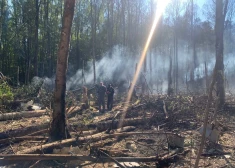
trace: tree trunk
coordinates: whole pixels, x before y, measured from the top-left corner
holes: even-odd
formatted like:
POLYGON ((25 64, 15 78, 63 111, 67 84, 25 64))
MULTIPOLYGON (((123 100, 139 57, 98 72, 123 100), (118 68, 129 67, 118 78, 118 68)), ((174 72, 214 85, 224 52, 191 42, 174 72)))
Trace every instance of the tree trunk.
POLYGON ((35 4, 36 10, 35 25, 35 51, 34 55, 35 53, 34 58, 34 75, 37 76, 38 76, 38 37, 39 21, 39 0, 36 0, 35 4))
POLYGON ((66 0, 64 3, 64 7, 63 20, 61 34, 60 42, 59 46, 57 62, 56 77, 56 83, 54 97, 54 106, 50 131, 50 137, 52 141, 58 140, 65 139, 70 137, 69 133, 67 129, 66 121, 65 108, 65 102, 66 80, 66 76, 68 60, 68 56, 70 39, 71 29, 74 12, 75 0, 66 0))
POLYGON ((204 63, 205 67, 205 77, 206 89, 206 93, 208 93, 209 89, 208 75, 208 71, 207 64, 206 62, 204 63))
POLYGON ((125 7, 126 3, 125 5, 125 0, 121 0, 122 10, 122 43, 125 47, 126 43, 126 27, 125 24, 126 26, 125 15, 125 7))
POLYGON ((167 93, 168 95, 172 95, 173 94, 172 81, 172 58, 170 55, 170 64, 168 74, 168 89, 167 93))
POLYGON ((215 66, 216 78, 216 93, 218 97, 218 106, 220 109, 223 105, 225 101, 225 97, 224 80, 224 72, 223 47, 223 41, 224 25, 226 12, 227 10, 228 0, 227 0, 224 2, 220 0, 216 0, 216 21, 215 26, 216 44, 216 62, 215 66))
POLYGON ((114 4, 113 3, 115 2, 111 1, 108 1, 108 26, 107 24, 108 28, 107 34, 108 38, 108 44, 109 56, 111 59, 112 54, 113 38, 113 8, 114 4))
POLYGON ((96 62, 95 64, 96 58, 95 44, 96 38, 96 7, 94 7, 95 8, 94 10, 94 14, 93 16, 93 0, 90 1, 91 5, 91 17, 92 21, 91 19, 92 24, 91 22, 92 32, 92 49, 93 65, 94 81, 94 85, 96 82, 96 62))

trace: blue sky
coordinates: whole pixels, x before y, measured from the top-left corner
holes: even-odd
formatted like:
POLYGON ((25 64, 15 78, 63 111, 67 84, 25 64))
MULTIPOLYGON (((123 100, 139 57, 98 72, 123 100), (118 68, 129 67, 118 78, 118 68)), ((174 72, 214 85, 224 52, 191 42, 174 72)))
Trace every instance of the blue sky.
POLYGON ((201 9, 202 7, 206 1, 207 0, 196 0, 196 2, 199 6, 201 9))
POLYGON ((201 20, 204 20, 205 18, 205 16, 203 16, 203 5, 204 5, 206 1, 209 1, 207 0, 195 0, 195 3, 197 3, 199 7, 200 8, 198 12, 199 12, 199 16, 201 20))

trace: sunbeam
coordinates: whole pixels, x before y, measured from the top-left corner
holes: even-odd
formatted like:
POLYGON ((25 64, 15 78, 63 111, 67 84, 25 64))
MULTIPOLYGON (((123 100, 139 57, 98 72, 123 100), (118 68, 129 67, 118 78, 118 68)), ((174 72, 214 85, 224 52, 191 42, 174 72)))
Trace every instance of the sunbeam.
MULTIPOLYGON (((128 106, 128 102, 129 102, 135 86, 137 80, 140 73, 141 68, 146 57, 146 54, 148 50, 150 43, 154 33, 159 20, 166 7, 170 0, 160 0, 159 2, 158 0, 156 11, 155 18, 154 20, 150 31, 142 53, 137 67, 136 72, 132 80, 132 84, 128 92, 128 94, 124 108, 124 111, 121 118, 122 119, 121 121, 125 118, 127 109, 129 105, 128 106)), ((123 122, 120 122, 119 126, 122 127, 123 122)))

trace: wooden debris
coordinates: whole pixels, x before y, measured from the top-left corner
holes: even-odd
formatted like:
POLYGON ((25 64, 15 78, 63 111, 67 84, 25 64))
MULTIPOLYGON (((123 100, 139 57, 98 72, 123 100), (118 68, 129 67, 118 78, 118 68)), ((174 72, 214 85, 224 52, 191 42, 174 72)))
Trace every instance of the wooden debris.
MULTIPOLYGON (((18 151, 17 154, 21 154, 34 153, 50 150, 54 148, 55 148, 66 145, 70 145, 75 142, 79 143, 88 142, 93 142, 106 139, 108 138, 115 137, 114 135, 110 134, 105 134, 105 132, 104 132, 96 134, 92 135, 91 135, 84 137, 80 137, 76 138, 66 139, 61 141, 57 141, 43 145, 40 146, 36 146, 29 149, 26 149, 22 151, 18 151)), ((131 131, 135 129, 135 127, 131 126, 127 126, 129 127, 125 127, 122 129, 118 129, 117 131, 125 132, 126 131, 131 131)))
POLYGON ((31 127, 19 128, 14 130, 10 130, 6 132, 0 132, 0 139, 3 139, 11 137, 17 137, 22 136, 33 133, 34 132, 39 131, 43 129, 45 129, 49 127, 49 123, 43 123, 45 124, 30 126, 31 127))
POLYGON ((163 102, 164 105, 163 106, 164 112, 166 116, 166 119, 170 118, 169 117, 169 115, 166 109, 166 105, 164 99, 163 102))
POLYGON ((179 149, 175 149, 168 154, 161 156, 157 155, 159 156, 141 157, 108 157, 100 156, 98 160, 95 156, 90 156, 70 154, 23 154, 10 154, 4 155, 6 154, 0 154, 0 164, 1 166, 19 162, 22 161, 28 161, 47 160, 69 160, 90 161, 95 163, 102 162, 114 162, 115 159, 115 163, 122 162, 159 162, 157 163, 165 162, 172 157, 173 157, 180 151, 179 149))
POLYGON ((215 152, 217 153, 203 153, 200 155, 206 157, 217 156, 230 155, 231 155, 231 152, 219 152, 221 153, 215 152))
MULTIPOLYGON (((132 126, 144 124, 148 118, 142 119, 144 118, 136 118, 132 119, 116 120, 111 120, 97 123, 85 125, 78 124, 76 123, 72 125, 78 129, 82 129, 86 130, 91 129, 95 129, 98 131, 103 131, 108 129, 109 128, 115 129, 119 127, 118 126, 119 122, 123 122, 123 126, 132 126)), ((21 128, 13 130, 9 130, 8 132, 0 132, 0 139, 3 139, 11 137, 17 137, 22 136, 33 133, 37 131, 39 131, 43 130, 42 132, 46 131, 45 129, 49 127, 49 123, 43 123, 45 124, 31 126, 29 127, 21 128)))
POLYGON ((0 144, 9 143, 10 142, 14 142, 28 140, 43 140, 48 139, 48 137, 42 136, 24 136, 20 137, 14 137, 5 139, 1 139, 0 142, 0 144))
POLYGON ((9 113, 1 113, 0 116, 0 121, 11 120, 19 119, 23 118, 27 118, 38 117, 43 115, 48 114, 46 108, 45 110, 41 110, 29 111, 13 112, 9 113))
POLYGON ((121 164, 115 159, 107 154, 101 150, 100 151, 100 152, 109 158, 114 162, 121 168, 125 168, 127 167, 121 164))
MULTIPOLYGON (((110 158, 106 157, 100 157, 100 161, 98 161, 96 157, 80 155, 62 154, 21 154, 15 154, 17 155, 12 154, 8 155, 10 154, 4 155, 6 154, 0 154, 0 164, 1 166, 2 161, 24 161, 43 160, 80 160, 84 161, 101 162, 108 162, 112 161, 110 158)), ((155 162, 156 160, 156 156, 152 156, 150 157, 113 157, 115 160, 123 162, 155 162)))
POLYGON ((150 118, 134 118, 132 119, 126 119, 114 120, 110 120, 102 122, 91 124, 86 125, 87 128, 92 129, 90 128, 94 129, 96 128, 97 130, 102 131, 106 130, 111 128, 114 129, 118 128, 119 124, 122 123, 122 126, 134 126, 138 125, 145 124, 148 119, 150 120, 150 118))

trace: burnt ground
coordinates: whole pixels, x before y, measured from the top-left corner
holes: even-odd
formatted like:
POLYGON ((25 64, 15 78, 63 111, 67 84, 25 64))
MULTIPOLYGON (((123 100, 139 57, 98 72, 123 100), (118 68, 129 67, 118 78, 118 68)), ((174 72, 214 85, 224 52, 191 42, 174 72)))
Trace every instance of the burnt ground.
MULTIPOLYGON (((131 122, 129 126, 135 126, 134 132, 142 132, 143 134, 131 135, 123 137, 103 139, 94 142, 90 141, 79 143, 71 144, 68 150, 73 150, 74 154, 91 155, 97 158, 97 162, 63 161, 54 160, 48 161, 41 161, 23 162, 23 164, 8 165, 7 167, 115 167, 115 162, 103 163, 99 158, 103 155, 102 151, 112 157, 132 157, 169 156, 168 158, 157 163, 153 162, 132 162, 126 163, 126 167, 157 167, 193 167, 194 165, 200 143, 201 136, 198 130, 202 125, 207 101, 207 95, 180 95, 169 97, 165 95, 153 95, 149 96, 144 96, 137 100, 132 101, 129 105, 125 118, 133 120, 137 118, 142 122, 131 122), (183 148, 177 145, 177 137, 173 134, 177 134, 184 138, 184 143, 183 148), (161 134, 144 134, 147 132, 161 132, 161 134), (164 110, 164 104, 169 117, 167 119, 164 110), (178 151, 171 155, 173 151, 178 151)), ((216 129, 220 130, 219 138, 218 142, 212 142, 207 139, 205 145, 200 161, 199 167, 207 167, 211 168, 220 167, 235 167, 235 158, 234 154, 235 144, 235 97, 232 95, 227 95, 226 104, 222 110, 218 111, 216 129)), ((94 134, 102 131, 101 138, 107 128, 111 128, 109 124, 104 124, 111 120, 116 116, 115 121, 119 121, 124 111, 125 97, 119 97, 115 98, 115 104, 113 110, 103 113, 99 113, 94 102, 91 102, 91 107, 88 109, 81 109, 81 104, 74 99, 71 98, 69 114, 73 114, 68 119, 68 127, 73 137, 79 135, 81 137, 86 135, 88 130, 94 134)), ((17 137, 21 136, 20 132, 26 128, 32 126, 38 126, 50 122, 50 111, 48 108, 48 115, 38 117, 15 119, 0 122, 0 129, 1 135, 7 135, 14 130, 18 130, 17 137)), ((0 150, 1 154, 16 154, 17 152, 47 143, 46 137, 48 137, 47 130, 36 135, 45 136, 45 140, 29 140, 13 141, 14 137, 12 137, 0 145, 0 150)), ((214 100, 210 109, 209 122, 212 122, 212 117, 215 111, 215 103, 214 100)), ((62 145, 58 150, 53 153, 62 154, 69 154, 62 145)), ((113 124, 113 129, 108 133, 111 134, 115 132, 115 124, 113 124)), ((29 134, 37 131, 32 130, 29 134)), ((0 137, 1 141, 5 137, 0 137)))

